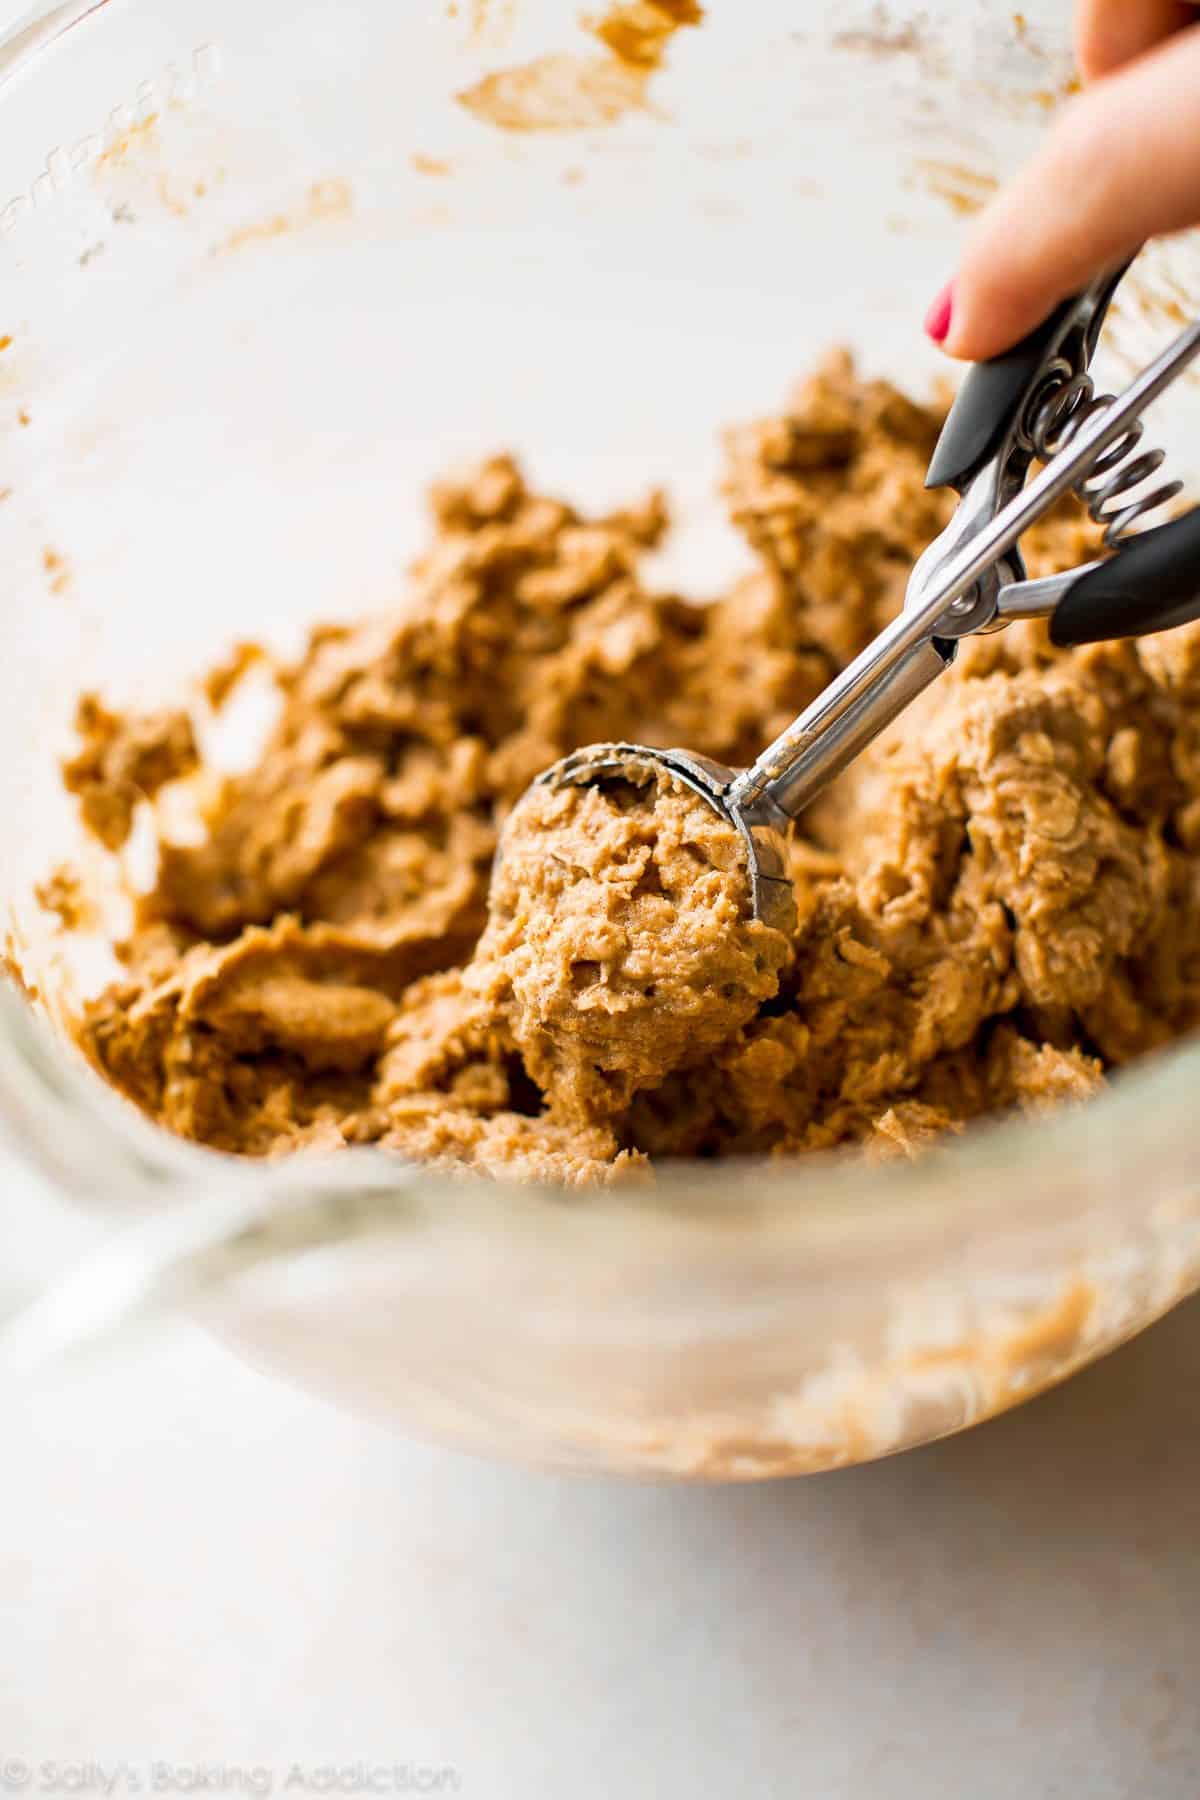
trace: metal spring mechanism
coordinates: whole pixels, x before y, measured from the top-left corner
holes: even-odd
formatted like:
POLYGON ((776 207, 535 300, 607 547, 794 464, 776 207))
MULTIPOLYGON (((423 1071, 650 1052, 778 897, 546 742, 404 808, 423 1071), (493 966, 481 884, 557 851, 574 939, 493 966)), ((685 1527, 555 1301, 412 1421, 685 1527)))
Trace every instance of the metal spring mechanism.
MULTIPOLYGON (((1074 490, 1095 523, 1103 528, 1103 544, 1115 549, 1139 519, 1178 496, 1184 484, 1176 479, 1131 499, 1123 498, 1155 474, 1165 460, 1165 452, 1156 448, 1134 454, 1143 434, 1143 422, 1137 419, 1100 457, 1074 490)), ((1115 395, 1097 394, 1088 373, 1072 373, 1064 362, 1053 369, 1030 404, 1021 434, 1026 446, 1040 461, 1047 462, 1067 447, 1086 422, 1115 403, 1115 395)))

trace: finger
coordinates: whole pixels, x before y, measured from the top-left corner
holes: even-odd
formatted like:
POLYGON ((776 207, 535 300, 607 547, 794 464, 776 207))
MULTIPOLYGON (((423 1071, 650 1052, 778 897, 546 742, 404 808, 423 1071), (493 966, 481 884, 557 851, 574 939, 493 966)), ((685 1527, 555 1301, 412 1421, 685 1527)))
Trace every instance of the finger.
POLYGON ((1075 52, 1080 71, 1086 81, 1094 81, 1122 67, 1195 18, 1195 8, 1181 0, 1078 0, 1075 22, 1075 52))
POLYGON ((1200 26, 1194 26, 1073 100, 1033 161, 980 217, 967 240, 944 330, 938 333, 950 355, 979 361, 1009 347, 1042 320, 1059 301, 1135 251, 1146 239, 1200 223, 1200 26))

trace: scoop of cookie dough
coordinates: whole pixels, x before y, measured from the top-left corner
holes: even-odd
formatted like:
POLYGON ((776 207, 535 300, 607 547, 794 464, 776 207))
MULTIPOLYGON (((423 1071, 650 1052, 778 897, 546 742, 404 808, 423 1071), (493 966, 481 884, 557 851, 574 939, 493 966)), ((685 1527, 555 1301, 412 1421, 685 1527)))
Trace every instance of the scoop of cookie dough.
POLYGON ((504 1011, 529 1073, 561 1113, 592 1117, 618 1113, 640 1089, 657 1085, 672 1070, 701 1061, 774 995, 790 951, 788 936, 753 919, 744 845, 734 827, 665 770, 636 781, 612 780, 586 787, 534 787, 507 821, 491 890, 489 923, 469 978, 504 1011))

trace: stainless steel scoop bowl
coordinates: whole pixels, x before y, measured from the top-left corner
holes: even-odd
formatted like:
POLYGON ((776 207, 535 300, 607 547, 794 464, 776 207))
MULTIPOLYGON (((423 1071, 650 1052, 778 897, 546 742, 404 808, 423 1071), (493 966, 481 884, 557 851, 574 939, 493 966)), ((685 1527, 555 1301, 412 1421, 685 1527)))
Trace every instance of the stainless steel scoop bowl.
POLYGON ((739 778, 737 772, 713 760, 683 749, 662 750, 624 743, 608 743, 586 747, 561 760, 538 777, 533 786, 600 786, 608 779, 618 779, 641 787, 666 774, 696 794, 738 833, 745 848, 754 917, 778 929, 787 931, 795 921, 795 906, 780 827, 787 822, 781 814, 777 823, 764 811, 738 805, 731 798, 739 778))

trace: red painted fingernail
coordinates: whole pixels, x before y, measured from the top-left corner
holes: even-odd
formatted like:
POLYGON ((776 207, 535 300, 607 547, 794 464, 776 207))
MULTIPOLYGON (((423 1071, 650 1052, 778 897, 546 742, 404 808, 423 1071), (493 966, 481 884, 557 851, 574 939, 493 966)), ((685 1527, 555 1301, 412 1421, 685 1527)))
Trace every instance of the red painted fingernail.
POLYGON ((952 316, 953 288, 952 282, 948 282, 938 294, 929 308, 924 320, 924 331, 935 344, 943 344, 948 336, 952 316))

